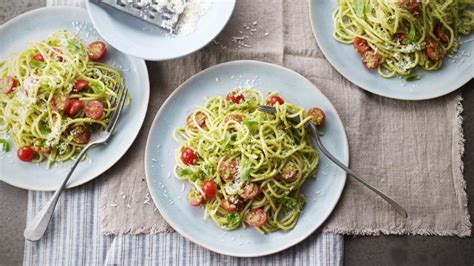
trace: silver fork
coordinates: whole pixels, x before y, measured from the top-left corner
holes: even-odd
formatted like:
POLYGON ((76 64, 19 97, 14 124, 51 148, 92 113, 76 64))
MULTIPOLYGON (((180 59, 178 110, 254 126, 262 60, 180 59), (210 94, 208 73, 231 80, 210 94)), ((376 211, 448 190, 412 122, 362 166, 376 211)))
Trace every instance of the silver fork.
MULTIPOLYGON (((373 186, 368 183, 367 181, 360 177, 353 171, 337 159, 325 148, 320 139, 317 127, 311 122, 307 122, 306 125, 310 132, 310 140, 314 148, 319 150, 330 160, 346 172, 351 176, 381 197, 386 201, 404 218, 408 217, 407 211, 396 202, 388 196, 373 186)), ((268 113, 275 114, 276 112, 275 108, 268 106, 260 105, 258 110, 268 113)), ((300 122, 300 119, 296 117, 287 117, 291 122, 297 124, 300 122)))
POLYGON ((89 148, 106 143, 110 140, 115 129, 122 110, 126 99, 127 92, 127 88, 122 88, 119 93, 119 98, 116 109, 110 118, 109 125, 104 129, 92 135, 90 141, 79 154, 70 170, 59 189, 54 194, 52 197, 43 208, 30 222, 25 229, 24 234, 25 239, 31 241, 37 241, 41 239, 45 232, 55 209, 58 200, 65 187, 77 166, 84 156, 89 148))

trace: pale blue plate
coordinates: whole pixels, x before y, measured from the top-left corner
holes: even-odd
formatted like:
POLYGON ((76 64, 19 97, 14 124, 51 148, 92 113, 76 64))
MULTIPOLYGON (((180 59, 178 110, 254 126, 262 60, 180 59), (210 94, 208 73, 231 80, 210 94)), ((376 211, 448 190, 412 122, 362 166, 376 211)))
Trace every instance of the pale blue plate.
POLYGON ((422 79, 412 82, 408 82, 397 77, 390 79, 385 79, 379 76, 376 72, 367 70, 362 64, 359 56, 354 50, 352 45, 346 45, 338 42, 332 37, 333 29, 332 14, 334 10, 338 5, 336 0, 310 0, 310 14, 313 31, 319 46, 327 59, 334 67, 339 72, 350 81, 356 85, 372 93, 391 98, 405 100, 421 100, 439 97, 447 94, 459 88, 474 77, 474 33, 462 39, 462 44, 456 58, 448 58, 439 71, 432 72, 418 71, 422 79))
MULTIPOLYGON (((132 144, 138 133, 144 120, 149 100, 149 83, 147 69, 144 61, 126 55, 109 46, 108 52, 105 63, 114 67, 120 71, 131 96, 131 104, 122 114, 115 133, 109 144, 91 149, 88 153, 88 159, 80 163, 69 182, 68 187, 74 187, 91 180, 107 170, 121 158, 132 144)), ((8 22, 0 27, 0 58, 4 59, 13 52, 19 52, 27 48, 28 41, 41 40, 57 30, 66 29, 76 34, 86 43, 100 39, 90 22, 85 9, 66 7, 49 7, 28 12, 8 22)), ((38 164, 21 162, 17 157, 15 146, 11 143, 11 151, 7 153, 0 152, 0 179, 14 186, 26 189, 48 191, 55 190, 60 186, 72 162, 55 164, 50 170, 46 169, 45 163, 38 164)))
POLYGON ((335 109, 326 97, 309 81, 294 71, 275 65, 254 61, 234 61, 209 68, 194 76, 184 83, 167 99, 156 116, 149 134, 145 156, 145 167, 148 185, 152 197, 161 214, 174 229, 190 240, 210 250, 227 255, 243 257, 252 257, 265 255, 277 252, 299 243, 320 227, 333 210, 341 195, 347 175, 323 156, 317 172, 317 178, 308 180, 304 187, 307 203, 295 228, 288 232, 279 232, 263 235, 251 228, 227 232, 217 227, 210 219, 204 221, 202 209, 193 207, 186 201, 186 194, 189 189, 186 182, 176 179, 173 175, 175 149, 179 146, 172 137, 174 129, 183 125, 187 116, 196 106, 205 104, 205 97, 224 96, 230 91, 240 86, 251 85, 264 93, 276 91, 289 102, 308 108, 315 106, 321 107, 327 114, 324 136, 322 140, 330 152, 346 164, 348 163, 348 144, 343 125, 335 109))
POLYGON ((102 6, 88 0, 86 0, 88 11, 91 19, 95 27, 104 39, 119 50, 127 54, 140 58, 153 61, 158 61, 172 59, 187 55, 200 49, 209 43, 220 33, 227 23, 231 16, 236 2, 235 0, 213 0, 206 12, 199 19, 195 30, 189 34, 183 35, 170 36, 169 32, 130 16, 112 8, 102 6))

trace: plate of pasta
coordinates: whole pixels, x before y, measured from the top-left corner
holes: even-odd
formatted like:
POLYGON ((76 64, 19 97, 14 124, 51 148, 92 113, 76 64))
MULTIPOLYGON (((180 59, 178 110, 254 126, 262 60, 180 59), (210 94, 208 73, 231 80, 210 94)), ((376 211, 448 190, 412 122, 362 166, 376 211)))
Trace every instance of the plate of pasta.
POLYGON ((144 119, 148 103, 149 87, 146 67, 143 61, 124 55, 106 44, 93 29, 89 21, 85 10, 77 8, 56 7, 39 9, 24 14, 8 22, 0 28, 1 37, 9 41, 0 43, 0 180, 15 186, 32 190, 54 190, 58 188, 74 160, 96 131, 106 127, 119 97, 118 91, 125 86, 130 87, 125 107, 114 137, 107 146, 91 149, 70 180, 68 187, 73 187, 87 182, 105 171, 118 161, 131 145, 138 133, 144 119))
POLYGON ((306 122, 316 123, 324 133, 323 142, 343 162, 348 163, 348 145, 343 125, 336 111, 329 101, 313 84, 297 73, 283 67, 256 61, 234 61, 215 66, 198 73, 180 86, 166 101, 156 116, 149 133, 145 157, 145 167, 150 193, 157 208, 170 225, 183 236, 204 247, 222 254, 244 257, 261 256, 277 252, 299 243, 320 227, 335 207, 344 187, 346 175, 310 145, 306 122), (275 107, 276 114, 262 113, 258 108, 261 104, 275 107), (299 117, 300 124, 292 124, 288 117, 299 117))
POLYGON ((421 100, 439 97, 458 89, 474 77, 474 62, 472 58, 474 50, 474 15, 472 2, 459 0, 446 2, 438 1, 399 0, 389 1, 343 0, 324 1, 320 0, 310 0, 310 13, 313 32, 320 48, 333 67, 354 84, 370 92, 386 97, 405 100, 421 100))

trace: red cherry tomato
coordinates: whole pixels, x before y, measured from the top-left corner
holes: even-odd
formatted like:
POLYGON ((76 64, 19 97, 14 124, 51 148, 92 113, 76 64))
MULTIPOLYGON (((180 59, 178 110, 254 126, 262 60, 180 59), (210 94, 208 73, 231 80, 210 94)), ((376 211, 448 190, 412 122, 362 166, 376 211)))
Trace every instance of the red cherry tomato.
POLYGON ((242 200, 236 196, 231 196, 227 198, 229 199, 225 199, 221 201, 221 206, 225 211, 230 212, 235 212, 239 210, 241 206, 242 202, 242 200))
POLYGON ((408 9, 410 13, 411 13, 415 16, 419 15, 420 10, 418 5, 417 0, 401 0, 400 3, 400 7, 408 9))
POLYGON ((245 200, 249 200, 253 199, 259 195, 261 191, 260 187, 257 184, 253 183, 248 183, 244 188, 242 193, 240 193, 240 196, 245 200))
POLYGON ((318 128, 323 126, 325 121, 326 116, 324 112, 324 111, 319 108, 313 107, 315 108, 310 108, 308 111, 308 115, 310 116, 312 121, 318 128))
POLYGON ((194 114, 191 114, 187 117, 186 122, 187 126, 193 131, 197 131, 199 127, 205 130, 207 130, 208 129, 206 124, 207 116, 202 112, 199 111, 194 114), (197 124, 195 122, 194 124, 194 119, 196 120, 197 124))
POLYGON ((230 101, 235 104, 238 104, 244 101, 245 101, 245 96, 243 94, 239 93, 237 91, 233 91, 229 93, 228 93, 225 100, 230 101))
POLYGON ((376 53, 373 51, 368 51, 362 55, 362 61, 367 68, 371 70, 376 69, 378 68, 382 61, 382 56, 381 58, 380 54, 376 53))
POLYGON ((267 99, 267 105, 272 106, 274 106, 277 102, 279 105, 283 105, 284 104, 284 100, 279 96, 275 96, 277 95, 270 97, 272 98, 267 99))
POLYGON ((444 58, 445 54, 444 48, 437 42, 435 41, 429 41, 425 49, 425 51, 430 61, 436 62, 440 61, 444 58))
POLYGON ((38 53, 32 56, 32 60, 38 61, 39 62, 43 62, 45 61, 43 55, 40 53, 38 53))
POLYGON ((0 94, 8 94, 12 92, 17 86, 17 81, 13 78, 9 76, 1 78, 0 79, 0 94))
POLYGON ((70 117, 74 117, 81 111, 84 106, 83 102, 79 100, 73 99, 75 100, 69 100, 67 103, 64 111, 66 115, 70 117))
POLYGON ((261 227, 266 223, 267 217, 266 212, 259 208, 258 209, 254 209, 247 214, 245 218, 245 222, 250 225, 257 227, 261 227))
POLYGON ((59 113, 60 114, 64 114, 65 111, 69 101, 69 96, 64 94, 57 94, 52 98, 51 103, 51 109, 54 111, 59 113))
POLYGON ((92 61, 99 61, 103 59, 107 52, 107 47, 105 43, 101 41, 96 41, 89 44, 89 45, 87 50, 89 58, 92 61))
POLYGON ((403 42, 406 38, 406 34, 402 32, 398 33, 397 32, 394 36, 394 41, 398 43, 403 43, 403 42))
POLYGON ((445 44, 449 42, 449 40, 445 33, 444 32, 441 25, 439 24, 437 24, 434 29, 434 33, 437 38, 443 43, 445 43, 445 44))
POLYGON ((72 137, 73 142, 80 145, 84 145, 88 143, 90 139, 90 133, 89 129, 85 126, 81 125, 76 125, 78 126, 74 126, 71 130, 70 133, 72 137))
POLYGON ((238 168, 239 162, 235 159, 233 159, 229 161, 223 161, 219 164, 218 168, 218 172, 221 178, 225 180, 234 180, 237 176, 238 172, 238 168))
POLYGON ((81 91, 86 87, 88 86, 88 81, 84 80, 76 80, 73 86, 73 92, 77 93, 81 91))
POLYGON ((217 188, 215 182, 212 180, 208 180, 206 181, 205 181, 202 187, 202 189, 204 193, 206 198, 209 199, 214 199, 216 196, 217 192, 217 188))
POLYGON ((230 121, 234 121, 238 123, 241 123, 243 120, 241 116, 239 115, 234 114, 230 114, 224 118, 224 123, 228 123, 230 121))
POLYGON ((102 103, 102 102, 96 100, 92 100, 88 102, 85 108, 85 113, 86 117, 97 120, 101 119, 103 115, 104 111, 104 107, 102 103))
POLYGON ((35 153, 33 149, 29 146, 26 145, 17 150, 17 155, 20 160, 26 162, 32 161, 35 155, 35 153))
POLYGON ((358 53, 363 54, 371 49, 366 40, 362 38, 358 37, 357 36, 354 40, 353 44, 355 49, 356 49, 358 53))
POLYGON ((181 154, 181 159, 185 165, 191 165, 195 164, 198 158, 198 154, 191 149, 186 147, 182 149, 181 154))
POLYGON ((201 195, 201 193, 194 188, 188 192, 187 197, 188 202, 193 206, 199 206, 205 202, 205 199, 203 195, 201 195))

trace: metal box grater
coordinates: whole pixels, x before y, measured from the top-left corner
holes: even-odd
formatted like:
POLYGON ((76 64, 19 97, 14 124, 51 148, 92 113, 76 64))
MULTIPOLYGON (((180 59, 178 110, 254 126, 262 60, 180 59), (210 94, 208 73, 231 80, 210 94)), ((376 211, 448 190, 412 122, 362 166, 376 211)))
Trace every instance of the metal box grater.
MULTIPOLYGON (((111 7, 115 9, 135 17, 141 20, 164 29, 174 32, 176 26, 180 18, 181 14, 173 11, 166 7, 158 10, 153 6, 157 4, 155 0, 150 1, 142 0, 89 0, 92 2, 111 7)), ((180 0, 185 4, 188 0, 180 0)))

